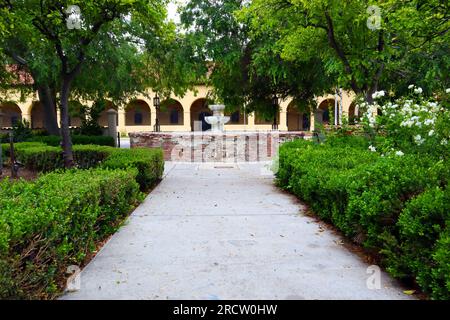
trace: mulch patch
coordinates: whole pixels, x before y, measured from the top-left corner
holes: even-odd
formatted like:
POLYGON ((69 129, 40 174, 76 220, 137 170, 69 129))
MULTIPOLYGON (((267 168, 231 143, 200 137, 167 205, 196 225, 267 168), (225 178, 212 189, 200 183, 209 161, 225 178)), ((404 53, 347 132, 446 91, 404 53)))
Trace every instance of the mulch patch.
MULTIPOLYGON (((38 172, 29 170, 25 168, 20 168, 18 174, 18 180, 23 179, 27 181, 33 181, 37 179, 39 174, 38 172)), ((0 175, 0 181, 6 178, 10 178, 11 176, 11 169, 9 165, 3 167, 2 173, 0 175)))

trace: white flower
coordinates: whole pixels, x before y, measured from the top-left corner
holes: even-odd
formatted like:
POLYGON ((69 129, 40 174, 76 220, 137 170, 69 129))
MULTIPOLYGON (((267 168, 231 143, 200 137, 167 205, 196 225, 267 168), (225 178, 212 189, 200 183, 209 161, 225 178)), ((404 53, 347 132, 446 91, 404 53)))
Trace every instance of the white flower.
POLYGON ((446 93, 449 94, 450 94, 450 88, 448 88, 447 90, 446 88, 446 93))
POLYGON ((433 130, 432 129, 429 133, 429 135, 431 138, 434 134, 436 132, 433 130))
POLYGON ((425 138, 424 140, 421 135, 418 135, 414 137, 416 144, 421 145, 425 142, 425 138))
POLYGON ((409 84, 408 89, 410 89, 410 90, 415 88, 415 85, 410 85, 409 84))
POLYGON ((395 154, 395 155, 400 157, 404 156, 404 153, 401 151, 397 151, 395 154))
POLYGON ((377 99, 385 96, 386 95, 385 91, 377 91, 379 92, 375 92, 372 96, 373 99, 377 99))
POLYGON ((371 145, 370 147, 369 145, 369 150, 372 152, 376 152, 376 148, 375 147, 371 145))
POLYGON ((448 145, 448 140, 447 139, 443 139, 441 142, 441 145, 445 146, 448 145))
POLYGON ((435 102, 428 102, 428 106, 433 109, 437 108, 438 106, 439 105, 435 102))
POLYGON ((419 87, 417 88, 413 91, 417 94, 422 94, 423 93, 423 89, 419 87))

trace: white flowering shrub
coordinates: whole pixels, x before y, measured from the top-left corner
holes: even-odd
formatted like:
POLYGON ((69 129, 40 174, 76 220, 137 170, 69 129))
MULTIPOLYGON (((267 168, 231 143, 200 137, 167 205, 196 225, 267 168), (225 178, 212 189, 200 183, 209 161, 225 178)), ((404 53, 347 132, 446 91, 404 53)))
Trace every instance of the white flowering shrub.
MULTIPOLYGON (((427 154, 443 159, 449 159, 450 133, 450 118, 449 97, 443 97, 442 101, 438 102, 425 99, 422 95, 423 90, 413 85, 409 87, 412 93, 408 96, 393 101, 382 91, 374 93, 375 104, 370 106, 364 103, 360 105, 361 109, 366 110, 363 120, 363 124, 366 132, 372 140, 370 151, 377 151, 386 156, 402 156, 406 154, 416 154, 420 153, 427 154)), ((450 90, 446 90, 446 95, 449 95, 450 90)))

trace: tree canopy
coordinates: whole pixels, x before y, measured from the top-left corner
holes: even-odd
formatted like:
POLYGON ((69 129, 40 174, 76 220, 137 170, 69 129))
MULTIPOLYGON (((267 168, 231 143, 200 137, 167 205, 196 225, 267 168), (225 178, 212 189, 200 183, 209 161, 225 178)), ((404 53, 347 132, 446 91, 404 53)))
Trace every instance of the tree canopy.
POLYGON ((428 94, 448 88, 449 46, 449 2, 439 0, 383 1, 350 0, 345 2, 329 0, 255 0, 251 1, 235 0, 190 0, 183 9, 181 19, 188 38, 196 49, 196 55, 212 62, 212 69, 209 81, 214 87, 214 93, 227 104, 248 106, 252 109, 267 109, 272 96, 293 97, 299 106, 310 106, 313 97, 340 88, 352 91, 371 102, 373 93, 381 88, 401 94, 405 92, 411 83, 421 85, 428 94))
POLYGON ((232 108, 246 107, 248 111, 256 110, 267 117, 273 116, 275 110, 272 103, 274 96, 284 98, 291 96, 297 100, 299 105, 308 107, 314 96, 322 94, 331 84, 331 77, 323 72, 323 67, 319 60, 314 58, 307 61, 289 61, 282 59, 276 43, 278 33, 274 28, 258 34, 251 32, 248 17, 237 14, 244 8, 247 1, 238 0, 208 1, 192 0, 182 9, 181 20, 183 25, 187 31, 187 38, 193 45, 197 56, 201 57, 200 61, 209 61, 210 75, 207 81, 214 89, 213 98, 222 100, 226 105, 232 108))
POLYGON ((277 29, 278 36, 275 40, 281 56, 285 61, 308 61, 313 58, 319 58, 328 74, 337 75, 336 85, 365 96, 369 101, 374 92, 381 86, 386 89, 405 89, 412 82, 420 84, 430 92, 438 88, 442 89, 444 82, 448 82, 448 69, 449 59, 447 54, 450 41, 448 32, 450 28, 448 2, 439 0, 427 1, 416 0, 410 1, 373 1, 353 0, 349 1, 315 0, 253 0, 248 8, 244 9, 242 14, 248 18, 252 38, 277 29))
POLYGON ((100 99, 111 98, 119 101, 152 87, 165 93, 173 91, 180 94, 190 85, 175 67, 184 65, 173 58, 174 54, 170 49, 178 50, 174 43, 177 39, 174 25, 166 22, 166 0, 118 0, 74 1, 2 0, 0 6, 3 14, 0 19, 0 25, 5 26, 8 33, 0 42, 0 46, 9 60, 31 73, 35 82, 32 89, 42 92, 41 100, 50 99, 48 114, 52 105, 58 104, 61 111, 61 128, 66 163, 69 167, 72 161, 71 142, 68 130, 68 101, 73 98, 100 99), (149 61, 158 62, 158 66, 147 68, 149 61))

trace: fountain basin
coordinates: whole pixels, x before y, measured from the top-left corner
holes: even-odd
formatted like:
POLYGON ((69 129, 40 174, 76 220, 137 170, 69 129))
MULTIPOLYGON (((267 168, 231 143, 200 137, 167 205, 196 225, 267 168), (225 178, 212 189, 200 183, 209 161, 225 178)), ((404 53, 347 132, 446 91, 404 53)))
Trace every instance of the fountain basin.
POLYGON ((205 117, 205 121, 212 126, 211 131, 215 133, 224 132, 224 125, 228 123, 229 122, 231 118, 229 117, 224 116, 225 105, 212 105, 208 107, 213 111, 213 116, 205 117))

